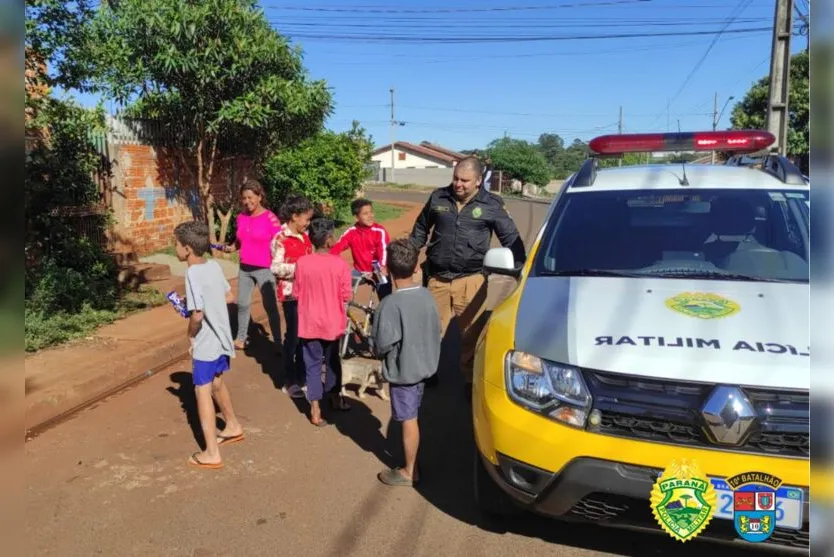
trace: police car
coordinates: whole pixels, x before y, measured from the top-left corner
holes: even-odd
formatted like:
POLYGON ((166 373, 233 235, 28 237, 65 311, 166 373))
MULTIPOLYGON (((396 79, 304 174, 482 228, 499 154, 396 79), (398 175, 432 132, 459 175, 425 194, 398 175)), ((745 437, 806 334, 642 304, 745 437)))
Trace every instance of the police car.
POLYGON ((510 250, 495 247, 486 254, 485 272, 518 277, 517 289, 496 307, 479 340, 475 363, 472 411, 476 444, 474 491, 481 510, 496 517, 525 510, 552 517, 667 530, 657 514, 671 510, 701 513, 706 522, 682 530, 692 537, 750 541, 807 551, 809 544, 809 244, 809 186, 799 169, 784 156, 769 154, 759 167, 678 163, 601 168, 600 159, 629 152, 728 151, 739 154, 764 151, 776 140, 768 131, 739 131, 666 134, 627 134, 598 137, 589 143, 592 155, 566 183, 552 205, 524 266, 516 268, 510 250), (665 469, 695 464, 711 496, 684 498, 662 512, 653 494, 665 469), (738 495, 745 480, 754 487, 758 514, 745 509, 754 497, 738 495))

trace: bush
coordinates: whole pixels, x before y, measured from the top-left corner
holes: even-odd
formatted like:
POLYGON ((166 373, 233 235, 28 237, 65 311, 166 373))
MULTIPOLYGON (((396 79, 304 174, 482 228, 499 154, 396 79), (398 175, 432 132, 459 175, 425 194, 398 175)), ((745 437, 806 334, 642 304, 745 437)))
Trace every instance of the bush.
POLYGON ((550 179, 551 171, 546 159, 537 146, 526 141, 506 137, 491 142, 487 151, 493 165, 494 169, 504 171, 509 178, 519 180, 525 183, 531 183, 542 186, 547 185, 550 179))
MULTIPOLYGON (((25 191, 25 240, 26 276, 24 294, 26 349, 32 350, 71 338, 89 329, 91 323, 102 323, 103 312, 109 314, 117 309, 117 266, 105 250, 80 234, 76 217, 64 216, 64 209, 90 206, 97 201, 98 187, 92 177, 99 164, 99 157, 89 138, 101 125, 104 115, 99 111, 90 111, 66 102, 46 99, 35 125, 44 131, 42 139, 27 153, 25 191)), ((104 230, 108 224, 108 216, 85 216, 91 226, 104 230)))
POLYGON ((333 216, 343 212, 361 187, 366 174, 363 146, 349 135, 325 131, 303 142, 295 148, 287 149, 268 158, 264 167, 263 182, 267 190, 271 207, 277 208, 290 193, 297 193, 305 195, 314 203, 320 205, 333 216))

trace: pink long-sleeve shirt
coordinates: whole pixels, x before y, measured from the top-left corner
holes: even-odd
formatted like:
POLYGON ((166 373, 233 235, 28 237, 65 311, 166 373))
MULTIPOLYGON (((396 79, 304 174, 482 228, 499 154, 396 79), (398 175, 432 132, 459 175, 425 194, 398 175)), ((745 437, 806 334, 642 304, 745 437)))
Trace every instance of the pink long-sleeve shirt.
POLYGON ((252 216, 242 213, 238 214, 237 221, 237 239, 240 245, 240 260, 241 264, 264 268, 270 268, 272 262, 271 241, 276 234, 281 231, 281 223, 277 216, 268 209, 256 216, 252 216))
POLYGON ((352 297, 351 271, 349 265, 340 257, 327 253, 314 253, 300 257, 295 266, 294 294, 298 301, 298 337, 305 339, 335 340, 344 334, 347 322, 346 304, 352 297))

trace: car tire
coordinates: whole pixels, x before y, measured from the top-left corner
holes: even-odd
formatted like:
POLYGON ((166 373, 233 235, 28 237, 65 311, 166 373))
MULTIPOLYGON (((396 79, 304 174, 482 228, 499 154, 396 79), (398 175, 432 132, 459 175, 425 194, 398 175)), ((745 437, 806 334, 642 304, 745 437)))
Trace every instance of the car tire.
POLYGON ((474 470, 474 493, 477 506, 483 515, 489 518, 513 517, 522 514, 523 510, 515 504, 512 500, 494 481, 487 470, 481 456, 476 448, 473 452, 474 470))

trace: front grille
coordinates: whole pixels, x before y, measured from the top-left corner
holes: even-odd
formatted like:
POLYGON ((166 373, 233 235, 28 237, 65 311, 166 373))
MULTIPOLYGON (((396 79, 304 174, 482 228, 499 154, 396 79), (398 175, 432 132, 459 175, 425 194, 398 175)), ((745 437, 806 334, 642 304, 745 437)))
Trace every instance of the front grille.
POLYGON ((703 429, 704 423, 701 414, 702 407, 715 385, 707 384, 691 384, 585 370, 595 407, 602 414, 599 425, 588 427, 592 432, 658 442, 679 444, 705 448, 720 448, 726 450, 748 453, 799 458, 808 458, 810 454, 809 397, 806 393, 779 392, 760 389, 743 389, 760 418, 758 425, 742 446, 719 446, 712 441, 703 429))
MULTIPOLYGON (((596 522, 608 522, 612 524, 660 528, 652 515, 650 504, 647 500, 636 499, 619 495, 598 492, 589 494, 574 505, 569 512, 569 516, 584 520, 596 522)), ((776 528, 765 544, 805 549, 809 548, 810 536, 807 522, 800 531, 776 528)), ((732 540, 740 539, 731 521, 713 518, 707 527, 698 537, 732 540)))
POLYGON ((571 508, 569 514, 582 519, 594 521, 601 521, 610 520, 625 516, 629 511, 631 501, 624 497, 620 497, 603 494, 592 494, 582 499, 571 508))

